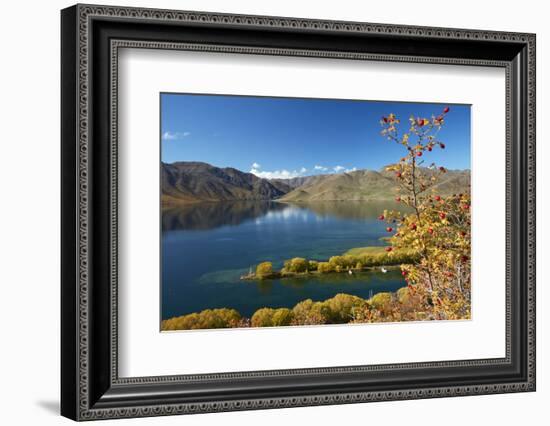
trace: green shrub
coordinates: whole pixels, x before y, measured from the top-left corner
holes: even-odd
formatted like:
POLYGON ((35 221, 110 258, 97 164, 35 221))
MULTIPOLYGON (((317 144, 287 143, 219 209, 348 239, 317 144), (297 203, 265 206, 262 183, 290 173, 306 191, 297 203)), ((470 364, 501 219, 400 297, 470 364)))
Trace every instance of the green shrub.
POLYGON ((392 301, 392 294, 388 292, 383 292, 375 294, 372 298, 371 297, 368 301, 369 305, 379 310, 382 310, 389 305, 392 301))
POLYGON ((301 273, 306 271, 308 267, 308 263, 306 259, 297 257, 292 259, 290 264, 291 268, 291 272, 301 273))
POLYGON ((326 309, 321 302, 314 302, 310 299, 306 299, 306 300, 299 302, 292 310, 293 317, 292 322, 293 325, 310 325, 325 324, 327 321, 327 315, 326 309))
POLYGON ((367 301, 361 298, 356 296, 341 293, 331 298, 321 302, 314 302, 310 299, 305 300, 297 304, 292 310, 293 317, 292 324, 297 325, 334 324, 351 322, 354 317, 354 310, 365 308, 367 301))
POLYGON ((338 267, 341 269, 344 263, 344 260, 342 256, 333 256, 329 258, 329 263, 335 271, 338 267))
POLYGON ((235 309, 221 308, 219 309, 210 309, 204 310, 199 313, 194 313, 177 317, 162 321, 161 326, 162 330, 180 330, 201 329, 224 328, 236 327, 241 319, 240 314, 235 309))
POLYGON ((407 304, 411 298, 411 296, 410 291, 408 287, 403 287, 399 289, 398 289, 396 293, 397 299, 401 304, 407 304))
POLYGON ((272 316, 272 320, 271 321, 273 326, 287 326, 291 324, 293 317, 292 311, 290 309, 286 308, 280 308, 275 310, 272 316))
POLYGON ((283 268, 281 269, 281 273, 290 272, 291 272, 291 260, 286 260, 285 259, 283 268))
POLYGON ((347 269, 353 268, 353 266, 357 263, 358 259, 354 256, 348 255, 344 255, 343 258, 343 267, 347 269))
POLYGON ((319 262, 318 265, 317 270, 321 273, 329 273, 334 271, 333 265, 328 262, 319 262))
POLYGON ((254 313, 251 319, 251 327, 267 327, 272 325, 272 317, 275 309, 269 308, 261 308, 254 313))
POLYGON ((326 309, 326 313, 330 323, 349 323, 353 318, 354 310, 366 307, 366 300, 360 297, 342 293, 341 293, 331 298, 326 300, 322 303, 326 309))
MULTIPOLYGON (((284 272, 291 273, 302 273, 308 271, 310 263, 306 259, 297 257, 292 259, 284 261, 284 266, 281 272, 286 273, 284 272)), ((310 262, 315 262, 314 260, 310 262)))
POLYGON ((316 271, 318 268, 318 264, 320 263, 314 260, 310 260, 308 263, 308 270, 311 271, 316 271))
POLYGON ((251 327, 256 327, 286 326, 291 324, 293 318, 293 314, 291 310, 287 308, 281 308, 277 309, 269 308, 261 308, 254 313, 251 319, 251 327))
POLYGON ((259 264, 256 269, 256 276, 261 279, 261 278, 265 278, 271 276, 273 273, 273 267, 271 262, 266 261, 259 264))

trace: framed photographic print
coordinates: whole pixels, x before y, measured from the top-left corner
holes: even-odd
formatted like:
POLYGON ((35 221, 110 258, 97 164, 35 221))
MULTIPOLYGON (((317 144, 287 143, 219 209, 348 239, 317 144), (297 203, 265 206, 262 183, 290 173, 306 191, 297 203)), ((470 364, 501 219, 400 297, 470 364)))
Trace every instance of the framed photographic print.
POLYGON ((437 320, 467 320, 471 319, 470 105, 455 105, 310 98, 289 98, 161 93, 161 175, 160 182, 162 230, 161 235, 161 331, 179 330, 437 320), (439 158, 445 165, 437 165, 433 160, 439 158))
POLYGON ((83 5, 62 10, 62 414, 75 420, 85 420, 529 391, 535 391, 535 38, 532 34, 83 5))

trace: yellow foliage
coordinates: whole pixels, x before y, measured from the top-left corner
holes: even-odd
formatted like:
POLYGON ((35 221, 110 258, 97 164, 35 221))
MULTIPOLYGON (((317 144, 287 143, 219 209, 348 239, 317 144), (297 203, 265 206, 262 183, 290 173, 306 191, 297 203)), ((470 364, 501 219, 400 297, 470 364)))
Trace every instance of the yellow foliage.
POLYGON ((382 309, 392 301, 392 294, 388 292, 382 292, 376 294, 371 298, 368 301, 369 305, 377 309, 382 309))
POLYGON ((220 308, 222 309, 210 309, 204 310, 199 313, 194 313, 173 318, 162 321, 161 327, 162 331, 173 330, 210 329, 215 328, 228 328, 238 326, 241 316, 235 309, 220 308))
POLYGON ((296 258, 291 259, 284 262, 284 265, 283 272, 285 272, 302 273, 307 271, 309 266, 309 264, 307 260, 303 258, 296 257, 296 258))
MULTIPOLYGON (((444 167, 430 166, 431 173, 418 173, 422 162, 419 158, 429 153, 435 148, 445 149, 445 144, 438 139, 437 135, 450 108, 446 107, 440 114, 429 119, 411 116, 407 136, 398 137, 397 128, 388 133, 388 128, 396 126, 382 119, 383 135, 389 135, 390 140, 405 145, 407 153, 394 168, 398 171, 395 175, 400 189, 397 199, 414 212, 406 214, 385 210, 382 218, 390 223, 398 223, 390 241, 393 257, 401 250, 413 250, 418 256, 418 260, 401 266, 409 288, 409 292, 398 293, 399 304, 409 304, 413 298, 424 318, 437 319, 451 319, 466 318, 470 316, 471 274, 470 254, 471 248, 470 229, 471 221, 470 208, 471 202, 469 193, 457 194, 442 198, 434 189, 440 176, 447 172, 444 167), (413 135, 415 140, 409 143, 413 135)), ((403 308, 394 306, 391 315, 403 315, 403 308)))
POLYGON ((326 273, 333 272, 334 270, 333 265, 328 262, 319 262, 318 265, 317 270, 321 273, 326 273))
POLYGON ((273 274, 273 267, 271 262, 266 261, 259 264, 256 269, 256 276, 261 279, 262 278, 268 277, 273 274))

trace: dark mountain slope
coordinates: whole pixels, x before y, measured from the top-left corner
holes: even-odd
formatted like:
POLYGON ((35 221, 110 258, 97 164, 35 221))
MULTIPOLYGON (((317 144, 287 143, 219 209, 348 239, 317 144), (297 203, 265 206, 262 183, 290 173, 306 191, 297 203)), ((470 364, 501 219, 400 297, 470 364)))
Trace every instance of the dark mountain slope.
POLYGON ((194 162, 178 162, 170 164, 162 164, 161 175, 161 183, 163 203, 168 204, 177 203, 183 201, 190 202, 207 201, 242 200, 271 200, 281 197, 285 193, 272 184, 268 180, 259 178, 251 173, 245 173, 233 168, 217 168, 206 163, 194 162))

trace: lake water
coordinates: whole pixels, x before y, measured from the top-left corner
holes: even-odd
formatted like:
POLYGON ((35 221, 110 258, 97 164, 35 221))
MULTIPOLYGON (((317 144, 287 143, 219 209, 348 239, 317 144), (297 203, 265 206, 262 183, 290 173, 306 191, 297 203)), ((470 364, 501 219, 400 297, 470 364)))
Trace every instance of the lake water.
POLYGON ((212 308, 227 307, 237 309, 243 316, 249 316, 262 307, 292 307, 303 299, 325 300, 339 293, 351 294, 367 298, 381 291, 395 291, 406 284, 398 271, 378 272, 366 272, 359 274, 330 274, 313 277, 256 281, 245 281, 238 279, 261 261, 271 261, 278 270, 286 259, 297 257, 319 260, 325 260, 355 247, 384 245, 380 238, 386 235, 384 222, 377 220, 378 215, 385 209, 397 208, 394 203, 338 202, 325 202, 295 205, 272 202, 219 202, 194 204, 177 209, 163 210, 162 220, 162 319, 212 308))

